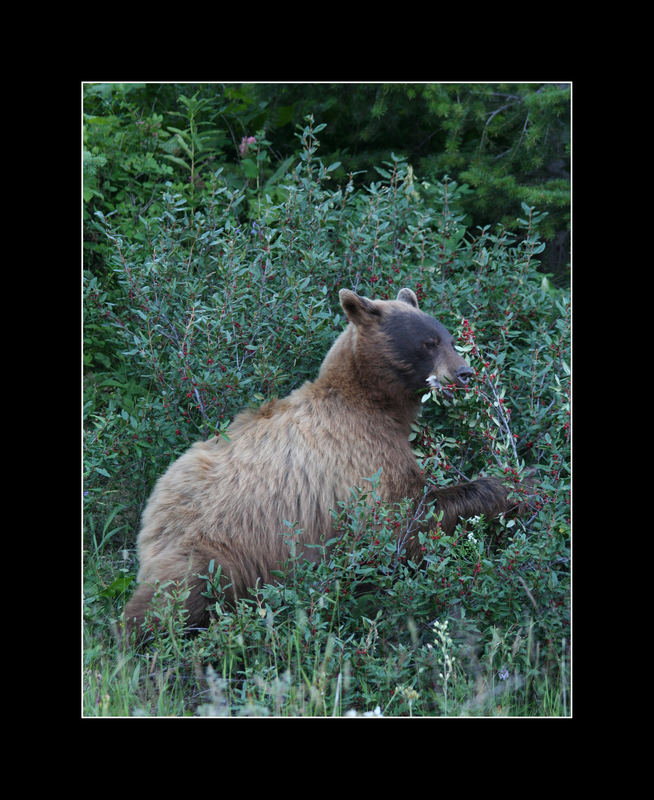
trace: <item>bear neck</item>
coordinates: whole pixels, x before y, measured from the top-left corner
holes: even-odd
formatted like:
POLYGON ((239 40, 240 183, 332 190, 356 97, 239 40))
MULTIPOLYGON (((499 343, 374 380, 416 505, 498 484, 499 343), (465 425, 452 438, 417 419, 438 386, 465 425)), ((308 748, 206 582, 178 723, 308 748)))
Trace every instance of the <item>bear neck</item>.
POLYGON ((393 420, 408 438, 411 424, 415 419, 421 405, 415 392, 408 389, 390 370, 381 368, 377 359, 371 363, 368 359, 357 357, 355 345, 357 331, 351 323, 336 340, 322 363, 318 377, 314 384, 317 391, 333 398, 337 397, 350 408, 354 408, 365 414, 382 417, 386 426, 393 420))

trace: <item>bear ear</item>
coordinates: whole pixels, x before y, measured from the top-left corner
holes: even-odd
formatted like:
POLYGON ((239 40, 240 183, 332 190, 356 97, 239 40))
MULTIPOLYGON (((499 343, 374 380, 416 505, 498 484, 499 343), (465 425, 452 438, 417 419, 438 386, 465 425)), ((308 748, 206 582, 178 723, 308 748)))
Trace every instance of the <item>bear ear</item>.
POLYGON ((378 317, 380 313, 376 306, 368 299, 358 295, 353 291, 345 289, 341 289, 339 293, 339 299, 342 307, 349 321, 356 325, 365 323, 372 317, 378 317))
POLYGON ((407 288, 402 288, 399 292, 397 296, 397 300, 404 302, 418 309, 419 308, 417 296, 411 289, 407 288))

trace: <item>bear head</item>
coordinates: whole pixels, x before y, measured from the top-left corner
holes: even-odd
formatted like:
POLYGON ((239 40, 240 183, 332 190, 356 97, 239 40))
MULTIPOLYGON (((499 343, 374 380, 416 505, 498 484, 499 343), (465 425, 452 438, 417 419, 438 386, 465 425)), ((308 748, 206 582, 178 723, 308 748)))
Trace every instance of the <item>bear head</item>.
POLYGON ((354 356, 366 381, 377 386, 386 385, 389 392, 403 390, 407 394, 426 387, 439 388, 441 383, 456 383, 464 387, 474 372, 454 348, 454 338, 442 324, 420 309, 416 295, 411 289, 403 288, 399 292, 395 301, 370 300, 346 289, 339 291, 340 303, 355 332, 353 347, 354 356))

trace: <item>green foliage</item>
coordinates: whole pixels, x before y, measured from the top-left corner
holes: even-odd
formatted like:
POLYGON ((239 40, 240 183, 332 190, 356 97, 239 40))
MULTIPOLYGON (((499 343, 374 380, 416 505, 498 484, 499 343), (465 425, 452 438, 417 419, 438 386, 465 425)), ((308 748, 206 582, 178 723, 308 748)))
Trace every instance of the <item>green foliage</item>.
MULTIPOLYGON (((525 201, 513 226, 471 226, 464 207, 470 188, 450 178, 424 180, 395 152, 378 163, 373 180, 361 187, 349 173, 339 183, 339 162, 321 159, 319 138, 327 129, 307 118, 297 131, 298 151, 279 167, 266 135, 259 133, 232 165, 209 163, 209 142, 220 122, 200 89, 185 92, 177 125, 161 124, 182 152, 183 167, 158 145, 150 151, 162 172, 152 185, 152 202, 130 204, 127 187, 111 194, 107 169, 126 169, 126 153, 117 145, 128 132, 122 108, 142 89, 95 88, 114 118, 104 130, 117 146, 111 159, 89 145, 90 189, 88 231, 94 235, 95 256, 84 276, 85 714, 233 714, 323 715, 376 712, 386 715, 494 714, 557 715, 569 712, 569 531, 570 297, 536 270, 544 246, 539 232, 548 217, 525 201), (142 652, 120 652, 111 634, 133 584, 136 568, 134 547, 141 510, 157 478, 193 441, 223 432, 241 407, 284 394, 314 376, 330 344, 345 324, 336 294, 343 285, 377 298, 395 297, 402 285, 414 288, 424 310, 440 319, 455 335, 477 378, 449 398, 426 391, 412 441, 428 482, 443 485, 475 477, 481 471, 503 477, 532 508, 519 520, 466 520, 447 538, 433 518, 421 537, 423 564, 408 563, 402 544, 426 509, 384 505, 375 495, 375 475, 335 512, 340 539, 323 543, 323 559, 313 565, 292 555, 277 584, 261 587, 234 610, 224 605, 212 574, 205 576, 217 619, 194 637, 182 637, 181 597, 153 626, 155 640, 142 652), (524 481, 528 468, 536 473, 534 490, 524 481), (233 177, 240 168, 252 176, 238 184, 233 177), (203 186, 182 179, 199 174, 203 186)), ((279 531, 292 541, 301 531, 279 531)))
POLYGON ((103 275, 103 242, 93 223, 95 212, 114 216, 121 232, 130 238, 140 238, 139 217, 147 212, 160 215, 162 190, 169 183, 172 191, 184 197, 192 208, 206 201, 205 189, 219 162, 226 166, 234 185, 241 184, 242 171, 238 156, 239 137, 256 128, 264 118, 248 87, 212 85, 144 84, 89 84, 84 86, 84 242, 87 264, 103 275))
MULTIPOLYGON (((270 195, 274 202, 281 200, 279 181, 295 155, 295 129, 309 113, 327 124, 320 150, 327 163, 338 163, 332 177, 344 183, 352 172, 357 189, 376 179, 376 168, 394 152, 406 157, 423 179, 434 182, 446 173, 475 190, 461 197, 461 208, 468 216, 468 227, 497 222, 512 230, 522 202, 549 213, 539 232, 547 244, 544 257, 559 281, 566 281, 569 256, 556 256, 556 246, 569 232, 570 172, 570 84, 468 84, 89 84, 84 87, 85 248, 89 262, 99 269, 97 254, 101 248, 89 223, 95 210, 115 212, 131 238, 139 215, 156 203, 166 180, 194 206, 203 202, 204 189, 219 163, 224 169, 224 178, 233 189, 245 184, 249 197, 270 195), (241 153, 242 141, 254 136, 256 145, 241 153)), ((240 209, 241 220, 256 218, 258 209, 249 202, 240 209)))
MULTIPOLYGON (((342 162, 342 178, 349 171, 361 170, 365 184, 374 178, 374 169, 392 150, 406 156, 420 174, 430 181, 446 173, 475 189, 462 198, 461 208, 468 214, 470 225, 482 225, 492 220, 513 228, 522 201, 548 212, 550 218, 540 227, 543 240, 551 240, 556 232, 569 231, 570 169, 570 84, 364 84, 304 86, 284 85, 279 88, 278 102, 294 109, 295 121, 309 111, 328 123, 328 133, 322 145, 332 158, 342 162)), ((274 143, 283 151, 283 130, 275 132, 274 143)), ((270 97, 270 87, 258 87, 259 97, 270 97)))

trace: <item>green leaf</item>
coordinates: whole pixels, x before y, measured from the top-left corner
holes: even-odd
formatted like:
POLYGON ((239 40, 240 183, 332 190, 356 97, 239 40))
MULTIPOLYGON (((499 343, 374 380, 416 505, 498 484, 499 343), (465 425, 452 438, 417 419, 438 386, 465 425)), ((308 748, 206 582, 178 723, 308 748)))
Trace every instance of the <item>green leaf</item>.
POLYGON ((188 135, 188 133, 177 128, 176 127, 168 126, 168 130, 176 134, 180 138, 188 135))
POLYGON ((182 159, 172 155, 168 154, 164 154, 163 157, 183 167, 187 170, 191 167, 182 159))
POLYGON ((114 580, 110 585, 106 587, 103 591, 99 592, 99 595, 106 598, 112 598, 124 593, 134 581, 134 576, 128 575, 123 575, 114 580))
POLYGON ((266 181, 263 192, 269 192, 276 183, 285 176, 295 159, 295 156, 291 156, 284 160, 269 179, 266 181))
POLYGON ((241 164, 244 172, 247 178, 255 179, 258 175, 258 168, 254 160, 247 158, 241 160, 241 164))
POLYGON ((186 153, 188 157, 192 159, 193 157, 191 150, 180 133, 175 135, 177 136, 177 140, 186 153))

